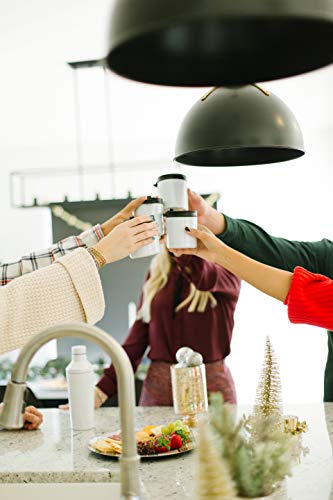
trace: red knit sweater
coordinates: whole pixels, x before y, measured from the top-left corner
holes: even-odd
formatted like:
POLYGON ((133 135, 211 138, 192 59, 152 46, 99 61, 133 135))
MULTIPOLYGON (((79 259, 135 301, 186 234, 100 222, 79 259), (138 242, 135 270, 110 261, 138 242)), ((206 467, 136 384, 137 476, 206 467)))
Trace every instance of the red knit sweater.
POLYGON ((288 306, 288 314, 289 318, 292 323, 303 323, 321 327, 329 330, 333 330, 333 281, 325 276, 312 273, 300 267, 296 267, 294 271, 293 277, 290 289, 285 301, 288 306))

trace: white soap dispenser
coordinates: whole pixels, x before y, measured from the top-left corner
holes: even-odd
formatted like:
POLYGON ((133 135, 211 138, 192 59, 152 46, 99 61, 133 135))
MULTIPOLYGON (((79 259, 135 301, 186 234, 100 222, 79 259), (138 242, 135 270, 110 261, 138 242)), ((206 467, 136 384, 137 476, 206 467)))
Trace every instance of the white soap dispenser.
POLYGON ((86 346, 80 345, 72 347, 72 360, 66 369, 66 374, 68 386, 69 401, 71 424, 72 430, 88 430, 94 427, 94 385, 95 379, 93 367, 87 359, 86 350, 86 346))

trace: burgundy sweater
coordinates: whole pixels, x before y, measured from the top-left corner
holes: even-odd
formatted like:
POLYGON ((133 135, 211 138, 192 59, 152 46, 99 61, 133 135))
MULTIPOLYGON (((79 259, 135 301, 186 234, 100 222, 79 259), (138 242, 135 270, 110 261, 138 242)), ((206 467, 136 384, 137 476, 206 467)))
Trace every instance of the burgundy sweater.
MULTIPOLYGON (((167 284, 156 295, 151 304, 151 320, 148 324, 140 320, 136 320, 122 346, 127 353, 135 372, 148 346, 150 347, 148 356, 153 361, 161 361, 174 363, 176 351, 183 346, 189 346, 194 350, 201 353, 206 363, 224 359, 230 352, 230 345, 234 323, 234 312, 240 290, 240 280, 224 268, 191 255, 174 258, 174 262, 167 284), (198 290, 213 292, 217 302, 217 306, 212 308, 209 302, 204 313, 197 312, 189 313, 187 305, 175 314, 175 308, 188 296, 191 282, 195 285, 198 290)), ((115 370, 112 365, 104 371, 104 375, 96 385, 108 396, 114 395, 117 391, 115 370)), ((140 305, 142 300, 141 294, 140 305)))

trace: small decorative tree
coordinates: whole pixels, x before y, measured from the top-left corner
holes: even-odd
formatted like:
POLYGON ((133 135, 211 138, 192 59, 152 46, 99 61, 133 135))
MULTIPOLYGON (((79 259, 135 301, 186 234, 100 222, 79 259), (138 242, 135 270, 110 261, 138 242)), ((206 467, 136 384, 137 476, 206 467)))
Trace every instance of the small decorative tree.
POLYGON ((231 477, 227 462, 222 458, 217 447, 212 433, 208 424, 202 424, 200 431, 197 456, 199 469, 198 474, 198 500, 236 500, 237 495, 234 483, 231 477))
POLYGON ((281 386, 280 373, 274 350, 271 344, 269 337, 267 335, 264 360, 257 390, 256 400, 254 408, 253 417, 270 417, 274 416, 278 419, 282 419, 282 407, 281 386))
MULTIPOLYGON (((239 497, 253 498, 271 495, 280 481, 290 474, 293 461, 292 454, 292 444, 291 435, 284 432, 276 413, 269 416, 264 416, 259 414, 255 417, 251 417, 250 422, 244 416, 238 422, 235 417, 232 406, 223 402, 222 394, 210 394, 210 427, 213 438, 213 443, 221 460, 227 468, 229 475, 234 483, 234 487, 239 497)), ((214 490, 210 492, 207 483, 214 478, 206 473, 206 468, 200 463, 199 473, 202 486, 198 491, 202 492, 207 491, 212 495, 208 497, 203 496, 198 499, 219 498, 235 498, 231 496, 227 497, 212 494, 214 490)), ((208 455, 204 438, 203 442, 199 441, 199 452, 208 455)), ((208 458, 203 455, 203 460, 208 458)), ((213 463, 212 459, 209 463, 213 463)))

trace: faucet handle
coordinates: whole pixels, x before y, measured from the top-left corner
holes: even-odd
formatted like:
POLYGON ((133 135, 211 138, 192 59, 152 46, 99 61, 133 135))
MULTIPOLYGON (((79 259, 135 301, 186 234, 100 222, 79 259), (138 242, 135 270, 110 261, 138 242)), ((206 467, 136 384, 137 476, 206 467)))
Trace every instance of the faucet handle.
POLYGON ((7 385, 3 401, 3 406, 2 410, 0 414, 0 427, 7 429, 13 429, 11 430, 20 429, 23 427, 23 414, 25 406, 25 402, 24 399, 26 391, 26 383, 17 383, 10 381, 7 385))

